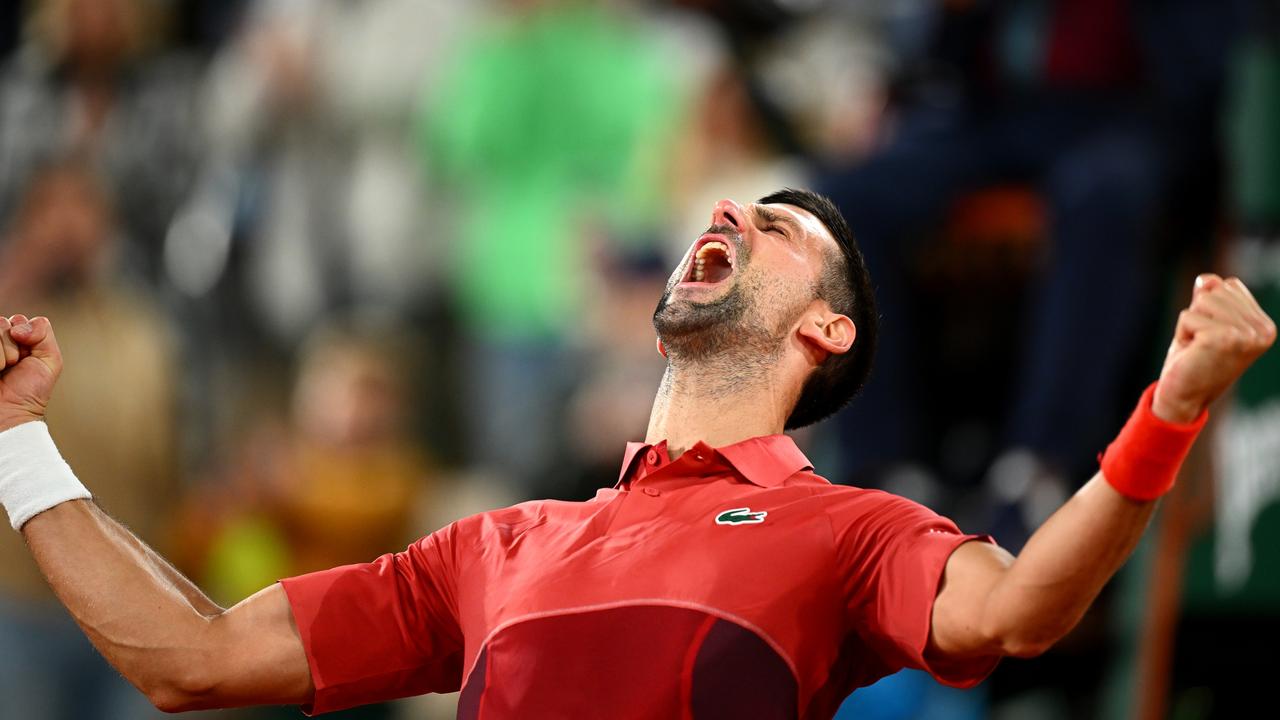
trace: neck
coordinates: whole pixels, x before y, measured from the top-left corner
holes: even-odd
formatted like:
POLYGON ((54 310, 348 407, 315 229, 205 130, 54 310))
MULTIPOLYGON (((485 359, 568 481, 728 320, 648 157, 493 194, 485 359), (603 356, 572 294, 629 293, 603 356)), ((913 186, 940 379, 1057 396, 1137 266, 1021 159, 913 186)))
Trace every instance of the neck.
POLYGON ((666 439, 669 456, 674 459, 700 440, 713 447, 729 445, 752 437, 781 433, 799 390, 781 378, 789 377, 775 358, 747 363, 722 359, 713 362, 683 363, 676 359, 670 360, 657 395, 649 423, 645 442, 652 445, 666 439))

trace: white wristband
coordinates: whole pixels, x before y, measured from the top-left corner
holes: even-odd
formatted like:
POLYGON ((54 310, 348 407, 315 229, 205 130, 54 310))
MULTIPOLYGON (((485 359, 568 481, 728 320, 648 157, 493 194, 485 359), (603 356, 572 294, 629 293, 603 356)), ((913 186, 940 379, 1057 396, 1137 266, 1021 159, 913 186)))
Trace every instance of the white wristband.
POLYGON ((91 495, 75 476, 57 449, 44 422, 31 421, 0 432, 0 502, 8 513, 11 525, 18 531, 32 517, 61 503, 76 499, 89 499, 91 495))

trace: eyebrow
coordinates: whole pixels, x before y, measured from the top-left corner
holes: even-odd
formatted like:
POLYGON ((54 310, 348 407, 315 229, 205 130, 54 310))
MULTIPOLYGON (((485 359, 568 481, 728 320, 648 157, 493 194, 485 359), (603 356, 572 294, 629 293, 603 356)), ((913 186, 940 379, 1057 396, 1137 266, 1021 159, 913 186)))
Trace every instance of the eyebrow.
POLYGON ((780 224, 788 227, 794 237, 799 238, 803 236, 799 225, 791 216, 775 212, 764 205, 754 205, 754 214, 762 221, 769 224, 780 224))

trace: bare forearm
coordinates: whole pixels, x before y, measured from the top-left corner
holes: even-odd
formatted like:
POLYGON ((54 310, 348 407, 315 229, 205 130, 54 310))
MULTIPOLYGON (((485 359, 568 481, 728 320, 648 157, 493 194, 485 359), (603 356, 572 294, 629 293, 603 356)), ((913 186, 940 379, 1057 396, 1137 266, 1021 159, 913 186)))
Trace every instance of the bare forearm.
POLYGON ((1156 502, 1136 502, 1121 495, 1098 473, 1038 529, 993 589, 984 614, 984 623, 1017 654, 1036 654, 1058 640, 1075 626, 1103 587, 1130 555, 1148 524, 1156 506, 1156 502))
POLYGON ((208 619, 224 613, 225 609, 215 603, 193 582, 181 573, 167 560, 117 521, 99 510, 98 513, 107 520, 105 529, 110 532, 121 542, 134 547, 142 554, 150 568, 182 595, 195 611, 208 619))
POLYGON ((996 654, 1032 655, 1042 651, 1073 628, 1105 584, 1130 555, 1155 510, 1155 498, 1168 491, 1205 418, 1204 411, 1276 340, 1276 326, 1239 279, 1207 274, 1197 277, 1190 305, 1181 312, 1158 382, 1150 389, 1101 462, 1108 476, 1099 473, 1039 529, 1016 559, 1003 550, 984 543, 964 543, 948 559, 933 610, 928 651, 936 658, 953 659, 996 654))
POLYGON ((18 315, 0 320, 0 502, 14 527, 20 527, 35 560, 56 594, 101 653, 159 708, 172 711, 234 705, 307 702, 314 690, 304 649, 284 588, 275 583, 224 612, 170 565, 90 501, 89 494, 59 454, 41 420, 63 362, 49 320, 18 315))
POLYGON ((90 501, 74 501, 61 504, 29 520, 22 530, 35 560, 57 595, 105 658, 150 698, 164 695, 166 686, 175 683, 174 668, 190 667, 201 659, 202 638, 209 632, 210 620, 223 611, 159 556, 90 501))

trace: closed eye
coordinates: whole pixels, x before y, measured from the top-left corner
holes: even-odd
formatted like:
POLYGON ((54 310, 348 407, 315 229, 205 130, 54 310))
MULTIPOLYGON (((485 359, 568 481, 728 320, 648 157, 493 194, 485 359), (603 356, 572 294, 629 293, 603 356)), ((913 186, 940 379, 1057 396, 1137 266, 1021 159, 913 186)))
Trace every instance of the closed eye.
POLYGON ((763 232, 775 234, 784 239, 791 239, 794 230, 793 223, 790 219, 765 207, 756 205, 755 210, 755 215, 763 232))
POLYGON ((768 234, 772 234, 784 240, 789 240, 789 236, 787 228, 783 225, 779 223, 767 221, 759 226, 762 231, 768 234))

